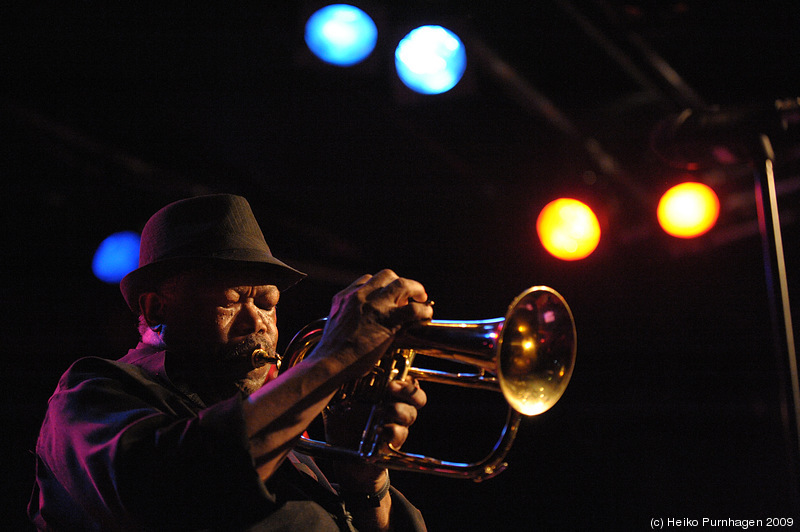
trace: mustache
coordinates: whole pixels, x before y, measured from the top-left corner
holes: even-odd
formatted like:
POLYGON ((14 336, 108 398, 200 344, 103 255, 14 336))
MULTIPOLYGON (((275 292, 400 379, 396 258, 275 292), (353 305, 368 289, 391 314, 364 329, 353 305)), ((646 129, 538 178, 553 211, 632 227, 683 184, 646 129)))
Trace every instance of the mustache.
POLYGON ((224 347, 221 351, 219 359, 226 364, 237 364, 250 363, 251 356, 254 350, 258 349, 262 349, 272 356, 276 356, 276 347, 270 339, 264 335, 252 335, 237 343, 224 347))

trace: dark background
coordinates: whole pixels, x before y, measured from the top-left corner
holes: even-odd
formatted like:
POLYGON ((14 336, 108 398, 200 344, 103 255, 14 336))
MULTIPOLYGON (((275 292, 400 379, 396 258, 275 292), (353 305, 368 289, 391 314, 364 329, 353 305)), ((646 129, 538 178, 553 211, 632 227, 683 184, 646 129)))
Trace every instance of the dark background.
MULTIPOLYGON (((2 370, 5 528, 25 529, 24 509, 33 479, 32 445, 49 395, 69 362, 84 354, 117 358, 136 342, 135 324, 116 287, 103 284, 90 274, 91 255, 104 236, 119 230, 140 230, 149 215, 169 201, 201 193, 230 192, 248 196, 276 255, 310 274, 307 281, 283 295, 279 315, 283 346, 302 325, 325 314, 331 296, 357 276, 387 267, 426 284, 439 318, 474 319, 502 316, 513 297, 534 283, 553 286, 568 300, 577 321, 579 348, 574 378, 561 401, 547 413, 524 421, 504 474, 481 484, 408 473, 393 473, 393 480, 425 514, 431 530, 545 530, 647 528, 651 518, 800 518, 796 450, 786 424, 794 407, 786 400, 787 358, 775 346, 753 191, 753 138, 766 131, 775 144, 779 202, 794 314, 798 316, 800 139, 768 112, 775 99, 799 96, 800 16, 796 2, 591 1, 459 2, 433 0, 358 4, 377 18, 379 46, 366 62, 346 70, 321 65, 304 49, 301 26, 319 2, 271 2, 255 7, 142 7, 89 2, 55 8, 34 3, 5 8, 2 75, 2 210, 5 229, 2 259, 5 353, 2 370), (424 97, 412 94, 393 75, 392 51, 399 38, 422 22, 449 25, 466 43, 469 67, 460 85, 444 95, 424 97), (561 194, 589 202, 601 219, 603 240, 589 259, 568 264, 550 257, 537 242, 533 223, 542 206, 561 194), (689 177, 713 185, 722 199, 719 224, 702 238, 686 241, 662 234, 653 217, 658 198, 669 186, 689 177), (713 108, 753 111, 752 115, 681 143, 659 132, 681 110, 713 108), (687 172, 685 161, 701 163, 687 172)), ((502 423, 505 408, 497 398, 429 385, 430 399, 407 446, 446 459, 475 459, 487 452, 502 423)))

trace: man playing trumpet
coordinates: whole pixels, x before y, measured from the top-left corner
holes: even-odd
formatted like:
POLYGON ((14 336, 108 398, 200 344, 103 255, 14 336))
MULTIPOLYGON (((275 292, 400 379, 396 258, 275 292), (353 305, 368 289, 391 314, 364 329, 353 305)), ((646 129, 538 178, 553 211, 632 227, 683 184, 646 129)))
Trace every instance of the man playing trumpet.
MULTIPOLYGON (((334 297, 321 340, 311 354, 278 376, 276 308, 281 293, 305 276, 272 256, 246 199, 230 195, 211 195, 182 200, 164 207, 149 220, 142 233, 140 265, 123 280, 120 287, 130 308, 140 316, 141 343, 118 361, 89 357, 78 360, 62 377, 50 401, 37 444, 37 476, 29 510, 32 521, 42 530, 425 530, 421 515, 390 483, 387 469, 361 461, 337 462, 329 482, 311 458, 292 452, 293 445, 342 385, 369 372, 403 326, 432 317, 424 286, 388 270, 362 277, 334 297)), ((427 397, 414 380, 390 382, 389 400, 381 405, 380 443, 400 448, 427 397)), ((340 413, 325 420, 328 439, 336 445, 359 435, 364 420, 340 413)))

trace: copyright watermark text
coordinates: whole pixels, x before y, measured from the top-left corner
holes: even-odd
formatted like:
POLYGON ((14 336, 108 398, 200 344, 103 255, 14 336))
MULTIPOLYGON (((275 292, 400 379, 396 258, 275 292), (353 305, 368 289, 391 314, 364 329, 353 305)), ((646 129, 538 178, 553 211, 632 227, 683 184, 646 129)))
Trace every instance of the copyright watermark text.
POLYGON ((650 522, 651 529, 656 530, 687 527, 700 528, 736 528, 744 530, 757 527, 761 528, 764 527, 787 528, 793 527, 795 523, 793 518, 740 519, 732 518, 716 519, 718 518, 699 518, 653 517, 650 522))

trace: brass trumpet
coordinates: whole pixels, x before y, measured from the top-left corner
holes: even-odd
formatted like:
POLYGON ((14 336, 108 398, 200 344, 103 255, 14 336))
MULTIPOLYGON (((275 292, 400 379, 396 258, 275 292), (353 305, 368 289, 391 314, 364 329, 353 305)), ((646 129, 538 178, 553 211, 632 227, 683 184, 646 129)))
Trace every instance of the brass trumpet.
MULTIPOLYGON (((554 405, 565 391, 573 370, 576 352, 576 333, 572 313, 562 296, 550 287, 534 286, 524 291, 513 300, 503 318, 469 321, 430 320, 406 327, 397 336, 392 346, 369 374, 342 387, 330 404, 354 401, 379 402, 391 380, 412 376, 418 380, 502 392, 509 406, 505 427, 491 452, 482 460, 472 463, 449 462, 421 455, 402 452, 389 446, 379 446, 375 426, 371 418, 363 432, 359 449, 347 449, 302 437, 294 449, 306 454, 331 458, 358 458, 391 469, 423 472, 442 476, 480 481, 497 475, 507 467, 504 459, 516 437, 521 417, 541 414, 554 405), (413 367, 416 354, 444 359, 475 367, 472 373, 457 373, 413 367)), ((283 369, 294 366, 310 353, 320 340, 325 323, 323 319, 311 323, 298 332, 288 346, 284 358, 283 369)))

